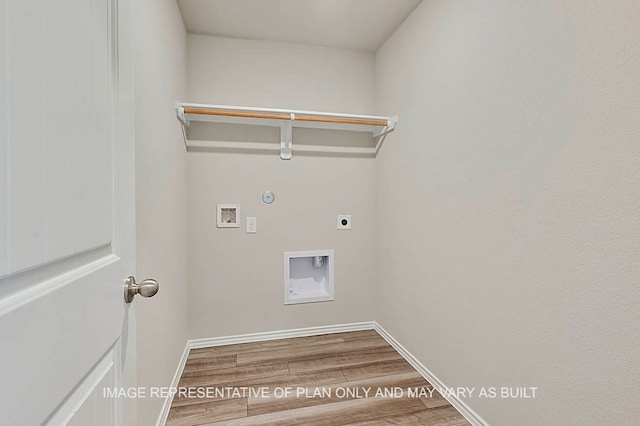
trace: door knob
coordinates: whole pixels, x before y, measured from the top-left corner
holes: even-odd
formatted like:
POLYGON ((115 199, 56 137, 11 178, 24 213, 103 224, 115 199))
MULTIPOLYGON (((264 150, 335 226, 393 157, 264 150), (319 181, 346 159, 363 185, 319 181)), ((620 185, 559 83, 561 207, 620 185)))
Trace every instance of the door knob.
POLYGON ((154 279, 146 279, 140 282, 141 283, 136 283, 134 276, 129 276, 125 282, 124 298, 127 303, 131 303, 136 295, 139 294, 146 298, 152 297, 158 292, 159 288, 158 282, 154 279))

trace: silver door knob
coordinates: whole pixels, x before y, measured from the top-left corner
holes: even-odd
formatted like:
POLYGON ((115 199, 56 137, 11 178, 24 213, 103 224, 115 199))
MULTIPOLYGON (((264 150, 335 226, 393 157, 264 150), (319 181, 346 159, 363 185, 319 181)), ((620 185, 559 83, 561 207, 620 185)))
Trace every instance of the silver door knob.
POLYGON ((126 287, 125 285, 124 298, 127 303, 131 303, 136 295, 139 294, 146 298, 153 297, 157 293, 159 289, 159 285, 157 281, 153 279, 146 279, 140 282, 141 283, 136 283, 134 276, 130 276, 125 281, 126 287))

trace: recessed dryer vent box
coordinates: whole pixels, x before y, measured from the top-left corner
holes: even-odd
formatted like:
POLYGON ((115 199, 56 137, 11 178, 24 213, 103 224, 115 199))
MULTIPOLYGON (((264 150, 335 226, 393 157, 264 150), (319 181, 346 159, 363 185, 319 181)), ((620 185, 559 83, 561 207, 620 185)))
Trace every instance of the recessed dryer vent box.
POLYGON ((334 293, 334 250, 317 250, 319 251, 284 252, 284 305, 303 303, 330 301, 335 300, 334 293))
POLYGON ((217 204, 217 228, 240 228, 240 208, 239 204, 217 204))

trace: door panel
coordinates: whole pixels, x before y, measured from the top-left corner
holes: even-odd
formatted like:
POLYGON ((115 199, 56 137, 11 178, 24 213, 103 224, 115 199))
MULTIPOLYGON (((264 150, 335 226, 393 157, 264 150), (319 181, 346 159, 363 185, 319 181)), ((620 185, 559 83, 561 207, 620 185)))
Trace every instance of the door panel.
POLYGON ((1 39, 2 81, 2 131, 0 135, 0 238, 0 334, 0 378, 12 386, 0 386, 1 425, 38 424, 45 422, 91 425, 116 424, 123 414, 117 400, 101 398, 103 378, 113 385, 123 385, 121 366, 128 349, 119 343, 123 332, 131 333, 123 292, 124 279, 134 272, 135 227, 133 157, 133 44, 130 0, 75 0, 0 0, 0 8, 5 26, 1 39))
POLYGON ((45 80, 45 70, 42 54, 42 41, 44 37, 44 15, 41 2, 27 2, 6 1, 5 53, 6 58, 7 122, 7 130, 6 134, 9 152, 7 200, 8 204, 8 218, 9 258, 8 273, 17 271, 46 262, 44 238, 45 226, 45 146, 44 127, 39 123, 44 115, 44 107, 41 103, 45 80), (20 20, 13 20, 13 16, 19 16, 20 20))
MULTIPOLYGON (((6 86, 6 55, 0 55, 0 277, 6 275, 8 270, 7 259, 7 198, 5 194, 7 194, 7 144, 5 135, 7 131, 6 122, 7 111, 6 106, 7 93, 6 86)), ((0 22, 6 22, 4 3, 0 3, 0 22)), ((5 31, 0 31, 0 46, 5 46, 5 31)))
POLYGON ((119 419, 116 423, 114 401, 104 389, 114 390, 116 379, 116 365, 118 357, 118 348, 113 348, 98 364, 88 376, 81 382, 73 396, 64 402, 60 410, 47 422, 47 426, 84 426, 88 425, 105 426, 124 423, 119 419))
POLYGON ((10 83, 8 137, 10 141, 9 230, 10 274, 107 244, 112 241, 113 205, 113 92, 108 12, 109 3, 102 0, 66 0, 53 2, 41 2, 37 9, 31 1, 8 1, 7 44, 8 72, 10 83))
POLYGON ((0 354, 3 382, 14 384, 0 389, 0 397, 5 406, 0 423, 8 425, 27 424, 39 424, 47 418, 66 397, 69 393, 117 341, 121 332, 124 306, 108 302, 122 299, 122 283, 112 275, 121 261, 115 256, 109 256, 70 274, 40 285, 48 294, 18 302, 22 305, 11 311, 0 312, 0 340, 7 343, 9 350, 0 354))
POLYGON ((113 204, 112 119, 112 93, 107 12, 108 2, 101 0, 86 1, 70 0, 45 3, 46 13, 45 65, 47 82, 43 102, 46 113, 42 123, 46 131, 46 202, 47 262, 110 243, 112 239, 113 204), (65 19, 79 23, 55 30, 65 19))

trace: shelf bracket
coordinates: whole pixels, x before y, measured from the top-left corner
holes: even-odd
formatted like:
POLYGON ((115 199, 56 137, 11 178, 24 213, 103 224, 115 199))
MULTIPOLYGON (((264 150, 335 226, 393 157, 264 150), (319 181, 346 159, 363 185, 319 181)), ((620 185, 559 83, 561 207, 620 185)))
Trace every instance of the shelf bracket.
POLYGON ((280 126, 281 136, 280 157, 284 160, 290 160, 292 157, 292 124, 295 119, 295 114, 291 113, 290 116, 290 120, 286 121, 280 126))
POLYGON ((373 137, 376 138, 383 136, 395 130, 398 120, 398 116, 394 116, 389 118, 388 125, 378 131, 373 133, 373 137))
POLYGON ((176 103, 176 115, 181 125, 181 127, 185 148, 189 149, 188 148, 186 129, 190 124, 189 120, 185 119, 184 108, 180 103, 176 103))
POLYGON ((183 126, 188 127, 189 127, 190 123, 185 117, 184 108, 180 103, 176 103, 176 116, 183 126))

